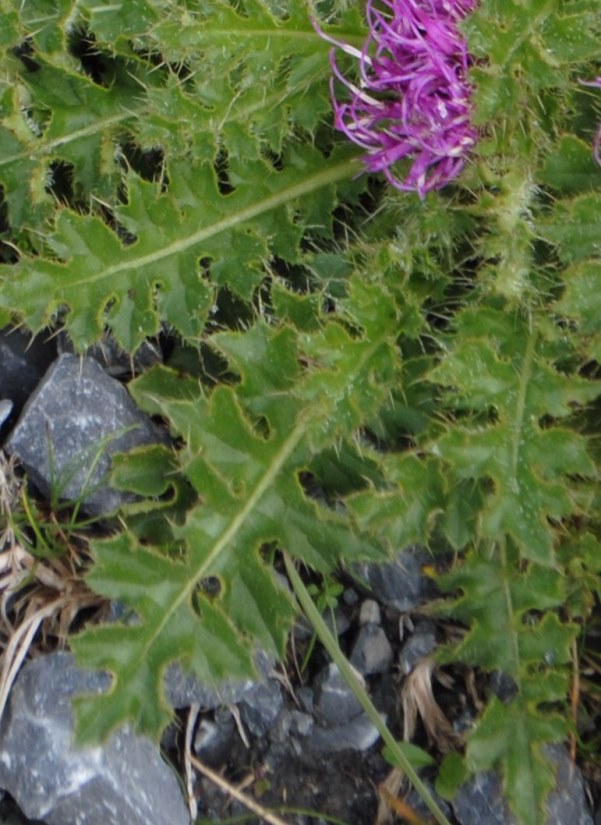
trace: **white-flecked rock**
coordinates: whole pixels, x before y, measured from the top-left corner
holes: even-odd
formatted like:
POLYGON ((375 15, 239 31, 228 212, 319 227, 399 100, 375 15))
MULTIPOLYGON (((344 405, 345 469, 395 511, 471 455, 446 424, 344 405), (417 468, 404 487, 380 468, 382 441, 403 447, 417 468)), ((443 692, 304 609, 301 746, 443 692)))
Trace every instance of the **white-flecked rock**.
POLYGON ((53 488, 55 497, 67 500, 81 500, 82 509, 91 515, 104 515, 116 510, 119 505, 133 497, 108 486, 107 479, 112 454, 126 451, 138 446, 166 439, 149 417, 137 408, 124 386, 106 374, 96 360, 64 353, 54 362, 29 399, 5 446, 5 451, 18 457, 32 480, 47 497, 53 488))
POLYGON ((102 746, 79 748, 73 746, 73 718, 70 700, 75 694, 101 692, 108 688, 110 680, 107 675, 78 669, 69 653, 56 653, 33 660, 23 668, 12 690, 9 706, 0 728, 0 787, 10 793, 27 817, 56 825, 189 825, 189 815, 176 774, 162 758, 157 748, 148 738, 135 735, 127 728, 120 729, 102 746))

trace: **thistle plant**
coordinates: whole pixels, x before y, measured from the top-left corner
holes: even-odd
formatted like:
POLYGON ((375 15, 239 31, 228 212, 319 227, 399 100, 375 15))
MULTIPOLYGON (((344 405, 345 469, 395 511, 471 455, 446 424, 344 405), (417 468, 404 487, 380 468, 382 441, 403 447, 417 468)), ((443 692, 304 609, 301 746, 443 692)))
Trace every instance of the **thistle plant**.
MULTIPOLYGON (((469 772, 499 769, 511 808, 522 825, 543 825, 554 773, 542 746, 575 737, 578 654, 600 593, 599 414, 601 343, 601 171, 591 152, 598 126, 598 101, 578 80, 598 76, 601 50, 598 0, 369 1, 367 6, 333 1, 322 18, 302 1, 122 0, 107 7, 93 0, 0 1, 0 161, 1 209, 0 324, 17 323, 35 332, 62 327, 82 353, 108 329, 128 352, 164 330, 174 341, 173 359, 129 383, 138 405, 167 421, 178 450, 155 447, 116 460, 112 482, 144 497, 121 516, 122 530, 93 545, 94 563, 85 580, 97 595, 125 603, 139 619, 135 624, 91 627, 69 641, 81 665, 111 672, 112 692, 77 703, 79 737, 93 741, 123 722, 157 737, 172 716, 161 690, 164 669, 176 659, 209 682, 253 673, 253 645, 283 658, 296 606, 275 572, 298 563, 326 577, 357 559, 379 560, 415 541, 430 549, 444 597, 429 610, 452 619, 461 636, 439 653, 439 662, 461 662, 478 672, 483 708, 465 737, 464 747, 440 766, 445 793, 469 772), (501 671, 515 683, 515 695, 504 703, 487 686, 490 672, 501 671), (221 582, 217 594, 202 587, 209 577, 221 582)), ((581 701, 595 715, 592 694, 581 701)))

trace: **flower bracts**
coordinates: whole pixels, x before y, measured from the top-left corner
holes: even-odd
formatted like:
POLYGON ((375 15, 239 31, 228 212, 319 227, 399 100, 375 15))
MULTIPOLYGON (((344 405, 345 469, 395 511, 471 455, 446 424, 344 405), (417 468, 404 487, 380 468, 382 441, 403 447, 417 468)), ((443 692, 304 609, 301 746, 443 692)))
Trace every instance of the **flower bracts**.
POLYGON ((470 86, 467 78, 469 58, 465 41, 456 25, 474 8, 476 0, 377 0, 368 0, 366 10, 370 33, 362 51, 322 36, 359 59, 360 79, 358 86, 347 79, 338 68, 334 49, 330 55, 333 73, 351 94, 346 101, 337 100, 332 81, 332 96, 336 127, 355 143, 366 150, 364 161, 368 172, 382 172, 391 184, 402 190, 415 191, 422 197, 431 190, 440 188, 457 176, 463 167, 467 154, 476 141, 477 133, 471 122, 470 86))

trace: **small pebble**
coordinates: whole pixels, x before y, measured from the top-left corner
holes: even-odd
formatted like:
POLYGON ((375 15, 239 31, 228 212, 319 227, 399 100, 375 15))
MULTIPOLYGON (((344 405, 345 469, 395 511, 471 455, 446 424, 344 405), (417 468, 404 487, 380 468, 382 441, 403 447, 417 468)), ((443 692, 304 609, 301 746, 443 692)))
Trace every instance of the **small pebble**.
POLYGON ((359 624, 362 625, 370 624, 379 625, 381 622, 381 614, 379 605, 374 599, 367 599, 362 602, 359 615, 359 624))
POLYGON ((363 676, 386 673, 390 669, 393 659, 393 650, 382 628, 375 624, 365 624, 360 629, 350 657, 351 663, 363 676))

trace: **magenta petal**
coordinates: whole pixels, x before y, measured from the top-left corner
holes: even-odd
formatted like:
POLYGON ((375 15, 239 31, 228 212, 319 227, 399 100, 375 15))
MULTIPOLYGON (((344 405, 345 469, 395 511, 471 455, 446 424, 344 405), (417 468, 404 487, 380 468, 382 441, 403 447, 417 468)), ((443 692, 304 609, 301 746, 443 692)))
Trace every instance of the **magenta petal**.
MULTIPOLYGON (((475 8, 476 0, 379 0, 377 9, 373 0, 367 0, 366 15, 370 31, 360 57, 360 80, 356 86, 346 79, 339 70, 333 52, 331 58, 333 74, 348 91, 347 102, 339 102, 332 87, 335 127, 367 152, 364 160, 367 170, 382 172, 391 184, 404 191, 416 191, 422 198, 430 190, 440 188, 458 175, 479 135, 471 123, 471 90, 467 77, 469 61, 466 44, 456 25, 475 8), (410 166, 404 177, 397 175, 390 167, 402 160, 409 160, 410 166)), ((357 51, 339 43, 341 48, 356 55, 357 51)))

